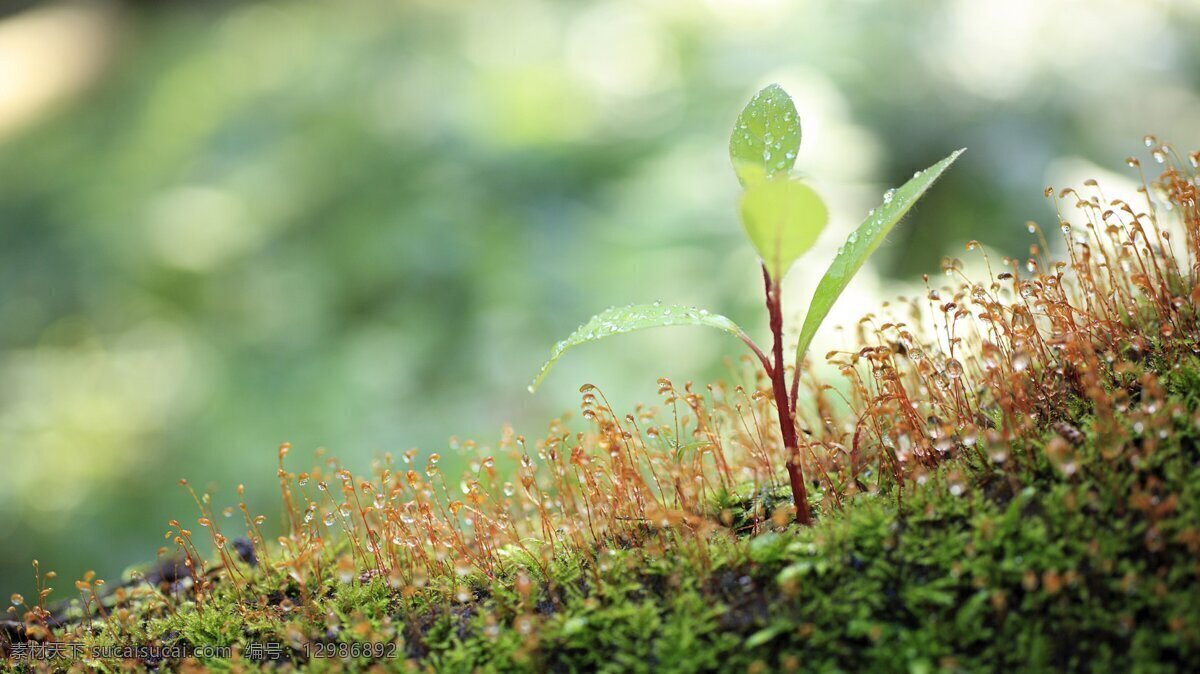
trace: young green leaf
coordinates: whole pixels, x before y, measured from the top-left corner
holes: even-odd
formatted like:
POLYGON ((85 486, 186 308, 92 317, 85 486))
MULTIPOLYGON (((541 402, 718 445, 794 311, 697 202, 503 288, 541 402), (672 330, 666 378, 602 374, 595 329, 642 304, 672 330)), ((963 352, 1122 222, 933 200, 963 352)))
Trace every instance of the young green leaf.
POLYGON ((834 259, 815 291, 802 327, 797 354, 797 363, 801 362, 817 330, 837 299, 857 272, 883 239, 924 193, 966 149, 959 150, 925 170, 920 172, 898 189, 890 190, 885 194, 883 204, 872 213, 849 237, 834 259))
POLYGON ((763 175, 768 179, 778 172, 785 173, 793 167, 801 141, 801 131, 798 113, 790 96, 777 84, 772 84, 759 91, 746 106, 738 118, 730 140, 730 156, 739 179, 744 186, 751 183, 753 174, 763 175))
POLYGON ((556 344, 549 359, 543 366, 535 379, 528 388, 533 393, 555 362, 569 349, 582 344, 641 329, 677 325, 702 325, 717 328, 746 340, 745 333, 731 320, 723 316, 692 307, 656 303, 645 305, 635 305, 609 309, 593 317, 564 340, 556 344))
POLYGON ((749 238, 764 262, 771 277, 777 281, 781 279, 793 263, 814 244, 828 219, 827 209, 815 191, 803 184, 792 180, 777 179, 751 183, 744 192, 740 204, 741 220, 749 238))

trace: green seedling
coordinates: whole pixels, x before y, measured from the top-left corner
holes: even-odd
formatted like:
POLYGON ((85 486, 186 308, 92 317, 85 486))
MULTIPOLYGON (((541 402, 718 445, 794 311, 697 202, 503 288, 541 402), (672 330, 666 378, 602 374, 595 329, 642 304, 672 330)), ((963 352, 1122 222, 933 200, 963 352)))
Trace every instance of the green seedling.
POLYGON ((741 328, 724 316, 696 308, 658 303, 611 308, 597 315, 557 345, 528 390, 534 391, 554 364, 568 349, 585 343, 646 328, 676 325, 704 325, 722 330, 740 338, 756 356, 769 378, 788 459, 787 468, 798 524, 812 523, 797 436, 796 409, 802 361, 816 332, 847 285, 881 241, 963 151, 959 150, 884 195, 883 201, 849 237, 834 258, 812 297, 801 330, 791 381, 789 387, 784 357, 781 282, 794 263, 813 246, 828 220, 828 211, 818 194, 792 174, 801 139, 799 115, 790 96, 779 85, 771 85, 758 92, 739 115, 730 142, 730 155, 736 176, 743 187, 738 211, 744 230, 760 258, 773 348, 770 357, 741 328))

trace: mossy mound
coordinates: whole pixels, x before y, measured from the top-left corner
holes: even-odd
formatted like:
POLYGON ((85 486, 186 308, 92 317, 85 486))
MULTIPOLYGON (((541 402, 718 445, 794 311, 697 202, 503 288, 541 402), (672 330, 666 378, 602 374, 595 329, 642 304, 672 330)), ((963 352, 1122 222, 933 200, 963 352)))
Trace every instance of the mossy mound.
MULTIPOLYGON (((862 493, 844 511, 827 513, 813 528, 790 526, 744 540, 716 537, 700 548, 670 531, 649 531, 625 548, 609 547, 595 564, 583 555, 562 554, 546 564, 514 554, 495 579, 471 573, 457 585, 398 591, 382 577, 327 578, 305 603, 296 588, 266 577, 255 581, 265 605, 218 583, 205 607, 166 614, 153 602, 149 614, 104 621, 82 642, 91 645, 232 646, 234 658, 137 662, 140 666, 201 667, 232 671, 534 671, 868 671, 872 672, 993 671, 1185 671, 1200 660, 1200 447, 1197 443, 1200 366, 1193 360, 1168 370, 1166 402, 1153 412, 1134 406, 1127 419, 1135 446, 1116 448, 1097 443, 1087 418, 1058 424, 1062 431, 1008 446, 987 448, 990 458, 1022 462, 1023 483, 981 461, 963 460, 906 491, 903 501, 862 493), (1044 447, 1074 441, 1076 468, 1051 465, 1044 447), (969 489, 949 481, 953 467, 970 476, 969 489)), ((119 662, 92 664, 119 671, 119 662)))

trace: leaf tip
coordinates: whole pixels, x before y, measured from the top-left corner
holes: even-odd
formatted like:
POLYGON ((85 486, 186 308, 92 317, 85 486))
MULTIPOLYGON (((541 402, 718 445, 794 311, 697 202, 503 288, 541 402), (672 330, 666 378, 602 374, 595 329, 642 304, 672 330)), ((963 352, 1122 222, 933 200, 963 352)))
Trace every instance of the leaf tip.
POLYGON ((773 82, 766 85, 759 90, 758 94, 761 95, 769 93, 773 95, 776 94, 788 95, 782 86, 775 82, 773 82))
POLYGON ((541 382, 545 379, 552 362, 544 365, 535 378, 530 382, 526 388, 530 394, 534 394, 540 386, 541 382))

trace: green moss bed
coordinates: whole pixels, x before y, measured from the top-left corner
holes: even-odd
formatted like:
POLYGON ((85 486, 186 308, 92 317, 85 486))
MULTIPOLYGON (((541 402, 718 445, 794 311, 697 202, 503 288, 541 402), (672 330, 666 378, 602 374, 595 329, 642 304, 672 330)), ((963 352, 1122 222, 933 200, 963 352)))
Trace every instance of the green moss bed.
MULTIPOLYGON (((987 448, 993 461, 1030 457, 1018 479, 981 461, 960 461, 970 485, 948 484, 943 471, 908 489, 901 500, 862 493, 844 511, 825 513, 812 528, 787 527, 745 540, 716 538, 702 555, 668 553, 670 533, 647 531, 644 538, 608 548, 594 563, 566 553, 544 566, 515 555, 493 581, 471 574, 457 589, 430 587, 418 592, 398 593, 383 577, 327 578, 302 612, 302 596, 272 578, 258 579, 266 603, 247 610, 228 586, 217 584, 205 609, 128 616, 120 631, 112 620, 97 621, 88 645, 231 646, 231 658, 97 660, 73 665, 108 672, 129 668, 231 671, 547 671, 556 672, 819 671, 906 672, 1042 671, 1145 672, 1192 671, 1200 662, 1200 454, 1197 447, 1200 364, 1193 360, 1163 370, 1167 403, 1148 416, 1160 422, 1152 427, 1135 414, 1128 438, 1139 447, 1114 448, 1097 441, 1086 412, 1023 444, 987 448), (1049 443, 1072 445, 1077 467, 1055 465, 1040 448, 1049 443)), ((71 665, 9 660, 15 672, 71 665)))

